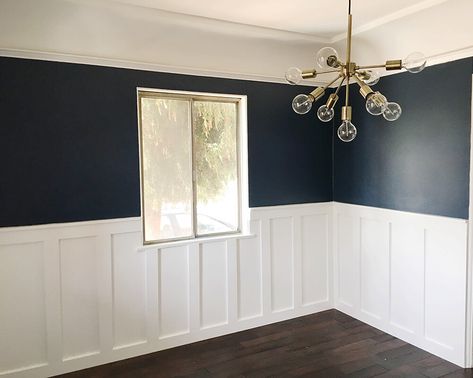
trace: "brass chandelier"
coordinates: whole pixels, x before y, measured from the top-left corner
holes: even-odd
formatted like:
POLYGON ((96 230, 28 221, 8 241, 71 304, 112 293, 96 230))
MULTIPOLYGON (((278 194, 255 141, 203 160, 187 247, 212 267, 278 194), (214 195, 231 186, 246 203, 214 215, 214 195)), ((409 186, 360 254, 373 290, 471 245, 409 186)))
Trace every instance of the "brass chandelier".
POLYGON ((352 108, 349 104, 349 86, 352 79, 360 86, 360 93, 366 100, 366 110, 371 114, 377 116, 382 115, 388 121, 395 121, 401 116, 402 110, 399 104, 389 101, 379 91, 375 91, 369 86, 377 84, 380 78, 379 74, 372 70, 383 68, 388 71, 405 69, 412 73, 422 72, 426 65, 426 58, 422 53, 416 52, 410 54, 403 60, 388 60, 385 64, 360 66, 351 61, 352 27, 351 0, 349 0, 348 12, 347 50, 345 63, 340 61, 336 50, 330 47, 324 47, 316 54, 316 63, 318 71, 314 69, 301 70, 295 66, 288 69, 285 76, 287 81, 293 85, 299 84, 303 79, 311 79, 323 74, 338 73, 336 78, 324 86, 318 87, 309 94, 299 94, 293 99, 292 106, 294 111, 299 114, 307 114, 311 109, 313 104, 324 96, 326 89, 338 82, 338 86, 334 93, 330 94, 326 103, 319 107, 317 115, 322 122, 330 122, 334 116, 334 107, 339 98, 338 94, 345 83, 345 104, 342 108, 341 115, 342 122, 337 131, 338 137, 344 142, 350 142, 354 140, 358 132, 352 122, 352 108))

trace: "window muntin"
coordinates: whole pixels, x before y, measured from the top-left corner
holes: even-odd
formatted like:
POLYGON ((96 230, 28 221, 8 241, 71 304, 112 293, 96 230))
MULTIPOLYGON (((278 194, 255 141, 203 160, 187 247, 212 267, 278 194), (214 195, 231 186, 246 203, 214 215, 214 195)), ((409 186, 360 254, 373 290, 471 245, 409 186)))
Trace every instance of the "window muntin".
POLYGON ((238 232, 240 228, 240 182, 238 116, 239 99, 230 97, 189 95, 161 92, 138 91, 141 156, 142 214, 144 243, 148 244, 167 241, 238 232))

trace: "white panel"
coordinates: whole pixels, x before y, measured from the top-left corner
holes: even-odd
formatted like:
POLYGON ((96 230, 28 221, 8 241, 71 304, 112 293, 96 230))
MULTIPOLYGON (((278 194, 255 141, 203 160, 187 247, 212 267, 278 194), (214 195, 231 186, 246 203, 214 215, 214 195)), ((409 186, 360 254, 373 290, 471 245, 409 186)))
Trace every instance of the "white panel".
POLYGON ((467 222, 459 219, 440 217, 346 204, 335 204, 339 220, 336 232, 339 252, 335 279, 339 282, 340 295, 337 299, 336 307, 359 319, 377 327, 402 339, 461 366, 465 365, 467 241, 467 222), (360 291, 361 303, 353 302, 353 306, 347 306, 346 293, 352 294, 356 298, 356 291, 360 291), (356 220, 361 220, 360 240, 353 231, 356 220), (361 264, 350 258, 361 247, 362 254, 361 264))
POLYGON ((302 301, 304 305, 328 300, 328 219, 327 215, 313 215, 302 217, 301 225, 302 229, 301 233, 302 241, 302 301))
POLYGON ((180 247, 161 249, 159 259, 159 291, 160 325, 160 337, 162 338, 189 332, 189 259, 187 246, 180 247))
POLYGON ((96 250, 96 237, 84 237, 86 238, 66 239, 60 241, 61 283, 62 323, 63 357, 66 359, 99 351, 99 329, 97 279, 98 256, 96 250))
MULTIPOLYGON (((252 238, 250 239, 240 240, 238 244, 238 252, 237 256, 238 270, 238 316, 240 319, 253 317, 261 314, 262 310, 262 288, 261 251, 259 247, 260 242, 258 238, 252 238)), ((258 228, 261 226, 258 223, 258 228)))
POLYGON ((204 328, 225 324, 228 320, 228 301, 227 294, 228 290, 227 283, 227 251, 225 242, 212 242, 201 245, 201 259, 200 263, 201 271, 201 327, 204 328))
POLYGON ((146 254, 136 251, 141 244, 141 237, 140 233, 124 233, 112 235, 113 287, 114 329, 114 346, 119 347, 139 343, 146 342, 146 254))
POLYGON ((360 227, 361 243, 361 310, 368 315, 380 319, 387 319, 389 308, 389 223, 382 221, 362 218, 360 227))
POLYGON ((270 219, 271 272, 271 287, 272 311, 277 312, 293 308, 294 304, 294 261, 293 238, 293 221, 291 217, 286 217, 282 218, 270 219))
POLYGON ((360 264, 359 247, 359 219, 354 217, 340 214, 337 218, 337 234, 338 254, 337 258, 338 262, 338 270, 337 274, 338 286, 338 300, 343 304, 350 307, 354 307, 359 305, 360 282, 359 271, 360 264))
POLYGON ((410 333, 422 333, 423 315, 424 267, 424 228, 412 224, 394 223, 391 229, 391 307, 390 320, 392 325, 410 333))
POLYGON ((466 271, 466 225, 461 225, 442 228, 431 228, 426 231, 425 284, 425 335, 428 340, 445 347, 456 349, 464 348, 465 329, 466 271))
POLYGON ((47 363, 46 338, 46 327, 44 293, 43 260, 43 243, 29 243, 24 244, 0 246, 0 373, 6 371, 47 363))
POLYGON ((0 370, 13 377, 33 377, 54 376, 74 369, 78 370, 217 336, 330 309, 330 299, 319 304, 318 300, 326 290, 326 283, 316 271, 327 263, 321 249, 324 231, 318 229, 324 219, 329 219, 331 204, 307 204, 251 209, 251 235, 223 236, 211 241, 182 241, 160 246, 141 246, 140 219, 136 218, 0 229, 0 370), (306 305, 302 305, 302 281, 305 285, 306 305), (301 262, 303 252, 306 263, 303 269, 301 262), (297 254, 297 270, 293 263, 297 254))

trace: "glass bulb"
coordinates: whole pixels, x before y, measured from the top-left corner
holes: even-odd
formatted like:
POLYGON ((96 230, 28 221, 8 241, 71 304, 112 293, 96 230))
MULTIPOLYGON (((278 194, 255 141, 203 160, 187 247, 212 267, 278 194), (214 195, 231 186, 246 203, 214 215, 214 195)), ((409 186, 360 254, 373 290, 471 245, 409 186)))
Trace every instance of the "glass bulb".
POLYGON ((299 114, 304 114, 308 113, 311 109, 312 107, 313 97, 303 94, 299 94, 293 99, 292 106, 294 111, 299 114))
POLYGON ((400 118, 400 117, 402 113, 402 109, 400 105, 396 103, 390 101, 387 105, 385 110, 383 114, 384 118, 388 121, 395 121, 400 118))
POLYGON ((425 68, 427 61, 426 62, 426 58, 423 53, 418 52, 414 52, 410 54, 403 60, 403 68, 412 73, 417 73, 421 72, 425 68))
POLYGON ((368 70, 366 73, 367 74, 365 78, 363 78, 363 82, 368 85, 375 85, 379 82, 380 78, 379 74, 375 71, 368 70))
POLYGON ((286 72, 285 77, 287 82, 292 85, 296 85, 300 83, 302 80, 302 72, 299 68, 295 67, 290 67, 286 72))
POLYGON ((386 97, 384 96, 379 92, 375 92, 369 96, 366 102, 366 108, 369 113, 373 115, 381 115, 384 111, 386 108, 388 102, 387 101, 386 97))
POLYGON ((320 121, 321 120, 323 122, 328 122, 332 120, 334 116, 334 110, 330 108, 325 105, 321 105, 323 106, 320 106, 317 112, 317 115, 320 121))
POLYGON ((357 134, 357 129, 350 121, 346 120, 342 122, 342 123, 338 129, 337 134, 340 140, 344 142, 350 142, 354 140, 357 134))
POLYGON ((318 67, 319 68, 323 70, 327 70, 338 67, 337 66, 338 56, 338 52, 334 49, 330 47, 325 47, 321 49, 317 52, 316 59, 316 63, 318 67))

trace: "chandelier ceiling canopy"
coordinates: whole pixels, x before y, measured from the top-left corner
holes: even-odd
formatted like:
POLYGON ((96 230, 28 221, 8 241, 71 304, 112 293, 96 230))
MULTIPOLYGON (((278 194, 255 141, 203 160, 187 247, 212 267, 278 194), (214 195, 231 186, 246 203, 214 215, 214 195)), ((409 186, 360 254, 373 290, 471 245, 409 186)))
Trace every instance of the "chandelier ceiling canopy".
POLYGON ((338 94, 345 84, 345 104, 342 108, 341 115, 342 122, 337 131, 338 137, 344 142, 350 142, 354 140, 358 132, 352 122, 352 108, 349 104, 349 86, 352 79, 358 84, 360 93, 366 100, 366 111, 375 116, 382 115, 388 121, 396 121, 402 114, 401 106, 394 102, 389 102, 384 95, 378 91, 374 91, 371 87, 379 82, 380 76, 375 69, 384 69, 388 71, 405 69, 412 73, 419 73, 426 67, 426 58, 422 53, 416 52, 410 54, 403 60, 388 60, 383 64, 360 66, 351 61, 352 33, 352 23, 351 0, 349 0, 348 9, 348 21, 346 61, 342 62, 339 58, 338 52, 331 47, 325 47, 319 50, 316 56, 316 62, 317 68, 302 70, 296 67, 289 68, 286 73, 286 80, 293 85, 299 84, 305 79, 311 79, 323 74, 329 74, 338 73, 337 77, 324 86, 318 87, 309 94, 299 94, 293 99, 292 106, 294 111, 299 114, 305 114, 310 111, 314 103, 323 97, 328 87, 338 83, 335 92, 330 94, 325 104, 321 105, 316 113, 321 122, 330 122, 334 117, 334 108, 339 98, 338 94))

